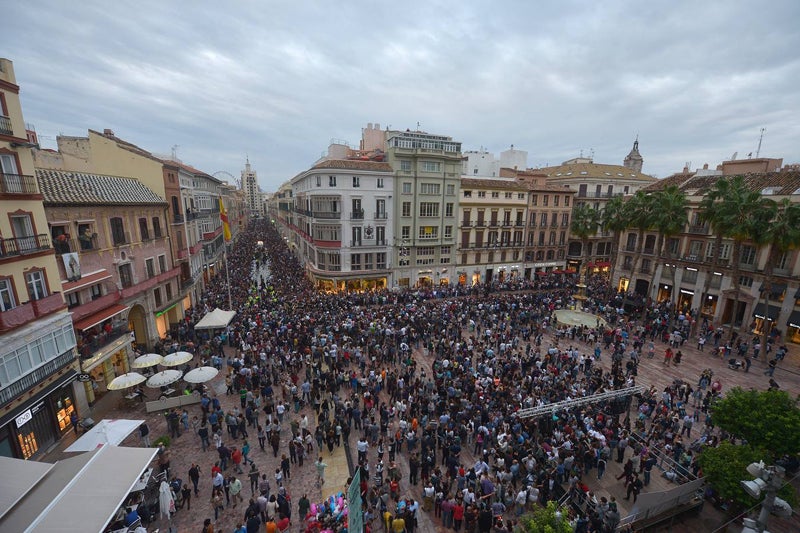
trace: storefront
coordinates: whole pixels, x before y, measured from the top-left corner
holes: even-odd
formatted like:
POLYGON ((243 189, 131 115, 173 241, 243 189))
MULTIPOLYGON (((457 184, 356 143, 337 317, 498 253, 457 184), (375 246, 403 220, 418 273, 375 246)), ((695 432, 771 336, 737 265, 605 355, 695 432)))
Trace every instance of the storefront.
POLYGON ((95 353, 91 359, 82 361, 82 370, 91 376, 91 380, 83 383, 87 400, 91 405, 108 392, 107 385, 117 376, 126 373, 130 370, 130 352, 131 340, 129 335, 124 335, 95 353))
POLYGON ((780 307, 770 305, 765 314, 765 305, 762 303, 758 303, 755 307, 753 315, 754 319, 753 324, 753 333, 760 335, 764 333, 766 327, 766 333, 769 334, 776 325, 776 321, 780 313, 780 307))
POLYGON ((800 344, 800 311, 794 310, 791 314, 787 323, 787 333, 786 337, 787 341, 797 344, 800 344))
POLYGON ((694 296, 694 290, 686 289, 680 289, 678 296, 677 309, 684 312, 692 309, 692 305, 694 296))
POLYGON ((627 292, 630 283, 630 279, 626 277, 621 277, 619 280, 617 288, 618 292, 627 292))
POLYGON ((712 318, 715 316, 718 300, 718 295, 707 294, 703 302, 701 311, 701 315, 702 315, 708 318, 712 318))
POLYGON ((60 376, 44 389, 29 400, 0 418, 0 456, 28 459, 34 458, 44 453, 65 434, 72 430, 70 416, 75 408, 75 400, 72 384, 77 374, 74 370, 69 370, 66 374, 60 376))
POLYGON ((467 273, 464 271, 460 271, 457 273, 458 279, 458 284, 461 286, 465 286, 467 283, 467 273))
POLYGON ((660 302, 665 301, 670 299, 672 294, 672 286, 665 284, 660 284, 658 287, 657 301, 660 302))

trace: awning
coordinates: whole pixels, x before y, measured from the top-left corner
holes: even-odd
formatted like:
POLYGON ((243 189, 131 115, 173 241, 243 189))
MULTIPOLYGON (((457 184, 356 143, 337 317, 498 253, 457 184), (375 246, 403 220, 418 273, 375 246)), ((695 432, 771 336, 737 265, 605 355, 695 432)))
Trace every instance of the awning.
MULTIPOLYGON (((158 448, 133 448, 105 445, 100 448, 56 463, 45 475, 18 499, 16 503, 0 520, 0 531, 54 533, 58 532, 75 533, 102 532, 110 522, 156 454, 158 448)), ((2 458, 3 472, 8 461, 18 462, 13 468, 19 470, 34 463, 17 459, 2 458)), ((28 477, 41 476, 38 470, 20 474, 28 477)))
POLYGON ((145 420, 111 419, 103 419, 90 430, 82 435, 71 445, 64 452, 80 452, 91 451, 105 444, 119 445, 122 441, 142 424, 145 420))
POLYGON ((75 324, 75 328, 82 331, 97 325, 110 318, 128 310, 130 306, 115 304, 80 321, 75 324))
POLYGON ((800 328, 800 311, 792 311, 787 322, 787 326, 791 327, 800 328))
POLYGON ((104 269, 102 269, 95 272, 82 276, 79 280, 62 283, 62 289, 65 294, 81 289, 112 277, 110 273, 104 269))
MULTIPOLYGON (((775 321, 780 313, 780 307, 770 305, 767 319, 775 321)), ((753 315, 758 318, 765 318, 765 312, 763 303, 758 303, 755 307, 753 315)))
POLYGON ((563 273, 568 274, 575 274, 576 272, 576 270, 572 268, 569 268, 563 271, 565 272, 563 273))
POLYGON ((597 268, 606 268, 611 267, 611 263, 606 261, 607 262, 598 262, 593 265, 597 268))
POLYGON ((217 308, 204 316, 194 327, 196 329, 212 329, 225 328, 232 320, 236 313, 235 311, 225 311, 217 308))
MULTIPOLYGON (((784 293, 787 288, 787 285, 782 283, 772 283, 770 289, 770 297, 777 297, 784 293)), ((763 294, 765 284, 762 283, 761 287, 759 288, 759 292, 763 294)))
POLYGON ((34 461, 22 461, 0 456, 0 468, 3 473, 3 491, 0 491, 0 519, 4 516, 53 468, 53 464, 34 461))
POLYGON ((547 272, 543 271, 537 271, 536 274, 540 276, 544 276, 547 275, 547 272))

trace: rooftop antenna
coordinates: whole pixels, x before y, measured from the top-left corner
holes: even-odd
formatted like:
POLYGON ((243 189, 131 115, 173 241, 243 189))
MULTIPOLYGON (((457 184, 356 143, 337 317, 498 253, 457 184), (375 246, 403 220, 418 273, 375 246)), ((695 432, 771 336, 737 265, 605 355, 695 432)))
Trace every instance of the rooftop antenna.
POLYGON ((420 131, 420 124, 419 120, 416 124, 417 127, 417 131, 420 131))
POLYGON ((578 157, 583 158, 583 149, 580 149, 580 156, 578 157))
POLYGON ((174 161, 178 161, 177 154, 177 150, 179 147, 179 145, 175 144, 177 145, 173 145, 171 149, 172 160, 174 161))
POLYGON ((593 148, 591 148, 590 151, 590 159, 592 159, 593 160, 595 152, 593 148))
POLYGON ((759 158, 759 156, 762 144, 763 137, 766 130, 763 126, 760 130, 760 134, 757 151, 756 152, 756 158, 759 158))

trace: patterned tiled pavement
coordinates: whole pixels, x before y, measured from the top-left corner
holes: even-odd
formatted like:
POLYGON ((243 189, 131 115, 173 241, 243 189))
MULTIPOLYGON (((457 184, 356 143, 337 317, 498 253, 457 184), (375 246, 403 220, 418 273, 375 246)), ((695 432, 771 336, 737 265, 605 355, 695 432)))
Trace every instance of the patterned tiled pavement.
MULTIPOLYGON (((704 369, 711 368, 724 390, 736 386, 766 390, 769 378, 763 374, 766 367, 764 360, 755 360, 749 373, 728 369, 725 361, 711 356, 708 350, 701 352, 688 341, 681 349, 684 355, 680 365, 666 367, 659 356, 665 346, 657 346, 657 356, 653 359, 644 358, 641 362, 638 377, 638 384, 662 389, 678 378, 695 384, 704 369)), ((160 531, 195 532, 201 530, 204 519, 214 518, 210 501, 210 469, 217 457, 216 450, 201 451, 199 438, 189 430, 173 441, 170 447, 172 472, 188 482, 187 472, 192 462, 198 463, 202 470, 200 494, 191 498, 191 509, 179 509, 170 523, 159 518, 150 526, 149 532, 159 527, 160 531)), ((313 463, 317 455, 307 458, 303 467, 292 465, 291 476, 286 485, 292 497, 292 531, 302 531, 298 520, 296 501, 306 492, 313 503, 330 494, 346 490, 345 484, 349 474, 344 446, 329 454, 326 448, 322 453, 327 466, 325 483, 322 488, 316 485, 316 472, 313 463)), ((168 433, 164 416, 159 413, 146 414, 143 405, 122 409, 117 405, 120 397, 118 392, 109 394, 94 405, 91 415, 96 421, 105 418, 129 418, 146 420, 151 429, 151 440, 168 433)), ((620 505, 620 511, 623 517, 630 508, 624 498, 622 482, 615 479, 622 467, 611 460, 603 480, 589 479, 588 483, 597 496, 615 496, 620 505)), ((794 394, 800 393, 800 348, 791 345, 788 355, 775 372, 775 378, 782 388, 794 394)), ((670 532, 711 531, 728 520, 724 515, 707 505, 700 517, 686 518, 671 527, 670 532)), ((267 472, 274 489, 272 474, 279 465, 280 457, 274 458, 268 446, 267 451, 260 450, 255 436, 251 434, 251 456, 262 473, 267 472)), ((245 506, 227 506, 216 523, 215 531, 229 532, 243 517, 245 506)), ((238 396, 225 396, 224 371, 208 384, 211 393, 219 398, 225 410, 239 403, 238 396)), ((67 456, 62 452, 75 438, 70 436, 64 439, 44 458, 49 462, 67 456)), ((445 531, 434 518, 421 513, 419 531, 445 531)), ((421 486, 409 487, 406 475, 401 483, 401 492, 410 497, 421 498, 421 486)), ((142 446, 136 431, 121 444, 128 446, 142 446)), ((431 359, 418 351, 414 354, 421 366, 430 368, 431 359)), ((666 482, 655 479, 645 491, 663 490, 666 482)), ((408 468, 406 454, 398 454, 398 463, 405 472, 408 468)), ((313 420, 313 410, 306 406, 299 414, 289 413, 290 417, 305 414, 313 420)), ((474 460, 467 445, 463 451, 465 465, 474 460)), ((350 436, 353 459, 358 432, 353 430, 350 436)), ((250 495, 250 487, 244 474, 243 479, 245 502, 250 495)), ((289 436, 288 422, 283 424, 284 446, 289 436)), ((199 406, 188 406, 190 416, 199 415, 199 406)), ((607 369, 610 365, 610 358, 605 353, 601 362, 607 369)), ((800 529, 800 523, 795 522, 787 531, 800 529)), ((569 341, 561 340, 561 347, 569 345, 569 341)), ((590 351, 578 341, 576 345, 590 351)))

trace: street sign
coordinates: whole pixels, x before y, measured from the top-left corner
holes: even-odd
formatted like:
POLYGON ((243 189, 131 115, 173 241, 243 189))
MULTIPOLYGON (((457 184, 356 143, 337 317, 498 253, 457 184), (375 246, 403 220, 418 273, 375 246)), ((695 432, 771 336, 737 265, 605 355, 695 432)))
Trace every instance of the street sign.
POLYGON ((86 373, 81 373, 77 375, 77 381, 82 382, 87 382, 92 381, 92 378, 90 374, 86 373))

